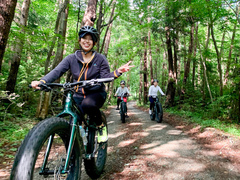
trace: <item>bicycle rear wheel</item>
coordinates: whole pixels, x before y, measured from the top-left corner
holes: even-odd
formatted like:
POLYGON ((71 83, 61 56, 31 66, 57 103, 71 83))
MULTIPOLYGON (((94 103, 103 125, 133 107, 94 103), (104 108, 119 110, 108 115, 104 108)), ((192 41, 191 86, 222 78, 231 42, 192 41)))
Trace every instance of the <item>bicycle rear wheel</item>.
MULTIPOLYGON (((99 178, 102 173, 104 169, 107 157, 107 148, 108 144, 107 142, 103 143, 97 143, 97 133, 96 129, 90 128, 92 129, 89 129, 88 135, 87 154, 93 155, 89 158, 91 159, 84 159, 84 163, 86 172, 90 178, 91 177, 93 179, 99 178)), ((102 117, 103 123, 107 126, 106 118, 104 114, 105 113, 102 113, 102 117)))
POLYGON ((121 109, 120 110, 121 114, 120 112, 121 118, 122 123, 125 123, 125 114, 126 110, 124 109, 126 109, 126 105, 123 101, 121 104, 121 109))
POLYGON ((163 111, 161 103, 157 103, 156 107, 157 105, 156 117, 156 121, 159 123, 161 123, 163 119, 163 111))
POLYGON ((81 169, 82 155, 80 147, 77 143, 75 143, 70 160, 69 167, 69 172, 66 174, 61 174, 61 170, 63 170, 65 163, 66 154, 70 137, 70 127, 69 123, 65 120, 61 118, 54 117, 42 121, 33 128, 28 134, 25 138, 16 155, 12 170, 10 180, 35 180, 46 179, 51 180, 56 179, 77 180, 81 179, 81 169), (49 155, 47 159, 46 167, 41 171, 43 162, 48 146, 48 142, 51 137, 53 139, 52 144, 49 151, 49 155), (40 171, 43 172, 41 175, 40 171))

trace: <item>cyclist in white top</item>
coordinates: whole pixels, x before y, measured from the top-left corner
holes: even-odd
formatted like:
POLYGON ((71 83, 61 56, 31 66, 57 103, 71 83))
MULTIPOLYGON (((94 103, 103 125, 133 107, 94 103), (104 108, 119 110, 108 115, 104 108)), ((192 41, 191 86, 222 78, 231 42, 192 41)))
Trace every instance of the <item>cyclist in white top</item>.
POLYGON ((154 105, 154 103, 156 100, 157 95, 158 91, 162 94, 160 95, 165 95, 161 89, 158 85, 158 80, 156 79, 153 80, 153 85, 150 86, 148 95, 150 103, 149 115, 150 114, 152 114, 152 109, 154 105))
MULTIPOLYGON (((130 95, 130 93, 127 87, 125 87, 125 82, 123 79, 120 83, 120 87, 118 87, 117 92, 116 90, 115 96, 119 96, 117 100, 117 106, 116 110, 119 110, 119 105, 121 101, 122 101, 120 96, 124 94, 130 95)), ((125 97, 123 98, 124 102, 127 102, 127 97, 125 97)), ((128 117, 127 113, 126 116, 127 117, 128 117)))

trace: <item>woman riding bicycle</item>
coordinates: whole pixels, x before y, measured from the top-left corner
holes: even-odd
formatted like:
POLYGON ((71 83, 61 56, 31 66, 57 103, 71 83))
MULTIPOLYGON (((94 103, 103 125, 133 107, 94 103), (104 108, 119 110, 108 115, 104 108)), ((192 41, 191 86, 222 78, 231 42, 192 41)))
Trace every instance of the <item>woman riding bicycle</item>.
MULTIPOLYGON (((120 87, 118 87, 117 92, 116 90, 115 96, 118 96, 117 101, 117 106, 116 110, 119 110, 119 105, 122 100, 121 97, 123 95, 130 95, 130 93, 127 87, 125 87, 125 82, 123 79, 120 83, 120 87)), ((128 97, 123 97, 123 101, 127 103, 127 98, 128 97)), ((125 117, 128 118, 129 116, 127 115, 127 111, 125 117)), ((127 109, 127 104, 126 105, 126 111, 127 109)))
POLYGON ((153 85, 150 86, 148 95, 150 103, 149 115, 150 114, 152 114, 152 109, 154 105, 154 103, 156 100, 157 95, 158 91, 163 95, 165 95, 161 89, 158 85, 158 80, 156 79, 153 80, 153 85))
MULTIPOLYGON (((39 81, 32 81, 31 85, 34 88, 39 89, 38 85, 41 83, 49 83, 53 82, 60 77, 67 71, 70 69, 73 77, 73 82, 93 79, 102 78, 110 78, 112 77, 117 78, 123 73, 128 71, 133 66, 129 66, 131 61, 112 72, 110 70, 108 62, 105 56, 94 51, 93 48, 96 44, 98 40, 98 33, 96 29, 90 26, 83 26, 78 33, 79 39, 80 50, 78 50, 73 54, 69 55, 62 60, 55 69, 50 72, 39 81)), ((89 115, 91 120, 95 122, 98 128, 98 142, 106 142, 108 139, 107 134, 107 130, 106 126, 102 122, 100 109, 106 100, 106 95, 105 86, 103 83, 98 86, 81 88, 80 87, 76 87, 74 95, 74 99, 78 105, 78 108, 84 113, 89 115)))

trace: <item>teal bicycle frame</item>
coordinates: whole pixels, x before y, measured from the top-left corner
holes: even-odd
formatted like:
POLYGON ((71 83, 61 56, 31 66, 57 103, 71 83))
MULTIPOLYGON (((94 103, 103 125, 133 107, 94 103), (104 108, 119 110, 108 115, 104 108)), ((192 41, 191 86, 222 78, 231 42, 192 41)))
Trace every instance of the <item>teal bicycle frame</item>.
MULTIPOLYGON (((65 102, 63 111, 56 116, 59 117, 64 117, 68 116, 72 117, 71 126, 71 131, 66 158, 65 164, 63 170, 59 173, 63 174, 68 173, 68 169, 72 152, 75 140, 76 141, 77 140, 79 145, 82 152, 85 156, 83 158, 87 159, 91 159, 91 157, 105 144, 103 143, 96 151, 95 149, 93 153, 87 155, 87 145, 84 146, 83 141, 80 134, 78 118, 79 119, 80 116, 81 122, 85 123, 86 127, 85 129, 87 134, 90 129, 96 129, 95 125, 93 125, 89 124, 89 118, 85 119, 84 115, 82 113, 77 107, 73 99, 73 96, 74 92, 71 88, 82 83, 82 87, 88 83, 92 85, 102 82, 110 82, 114 80, 114 78, 105 78, 101 79, 93 79, 88 81, 71 83, 71 84, 67 83, 64 85, 59 87, 69 87, 65 102), (77 135, 77 139, 76 138, 77 135)), ((40 174, 44 175, 45 174, 45 170, 53 141, 54 137, 53 133, 49 138, 43 162, 43 164, 39 173, 40 174)), ((53 172, 48 172, 48 174, 55 173, 53 172)), ((60 84, 56 84, 52 86, 57 86, 60 84)), ((46 89, 49 90, 49 88, 46 89)))

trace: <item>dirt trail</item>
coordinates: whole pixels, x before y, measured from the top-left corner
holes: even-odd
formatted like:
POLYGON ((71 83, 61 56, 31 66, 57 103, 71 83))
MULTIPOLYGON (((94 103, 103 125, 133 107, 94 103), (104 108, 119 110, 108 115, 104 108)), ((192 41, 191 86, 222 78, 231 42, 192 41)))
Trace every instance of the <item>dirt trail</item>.
POLYGON ((180 130, 176 129, 165 123, 158 123, 149 119, 149 114, 134 107, 134 102, 128 102, 128 109, 130 117, 125 124, 121 124, 120 117, 117 110, 112 109, 108 118, 109 130, 109 141, 108 160, 106 165, 105 172, 100 179, 138 179, 168 180, 172 179, 176 180, 181 179, 207 179, 222 180, 229 179, 234 180, 240 179, 240 168, 235 166, 228 160, 217 155, 212 151, 202 146, 195 141, 180 130))
MULTIPOLYGON (((135 102, 128 102, 128 113, 130 117, 126 119, 126 124, 121 124, 119 112, 113 107, 111 108, 110 113, 107 119, 109 131, 108 156, 104 174, 98 179, 111 180, 181 180, 195 179, 202 180, 235 180, 240 179, 240 166, 227 158, 221 157, 217 151, 206 147, 200 144, 193 138, 188 136, 184 132, 165 123, 168 117, 164 115, 163 123, 158 123, 150 120, 148 113, 134 107, 135 102)), ((83 180, 87 180, 91 179, 86 175, 83 168, 82 177, 83 180)), ((0 176, 4 179, 8 179, 7 176, 0 176)), ((5 172, 11 169, 1 169, 5 172)), ((238 155, 240 150, 237 151, 238 155)))

